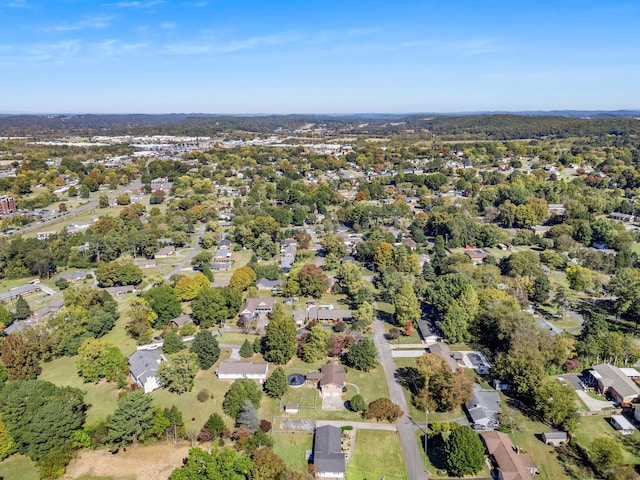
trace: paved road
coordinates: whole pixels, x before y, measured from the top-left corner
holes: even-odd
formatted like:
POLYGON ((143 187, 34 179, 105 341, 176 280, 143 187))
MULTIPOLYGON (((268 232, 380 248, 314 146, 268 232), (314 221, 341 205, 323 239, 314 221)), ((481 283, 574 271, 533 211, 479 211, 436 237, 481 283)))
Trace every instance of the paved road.
POLYGON ((383 366, 388 387, 391 401, 400 406, 405 413, 396 423, 405 461, 410 480, 418 480, 426 478, 426 474, 423 461, 421 457, 421 453, 418 447, 413 421, 406 414, 409 410, 402 388, 395 378, 396 368, 389 345, 384 336, 385 332, 382 320, 376 319, 373 323, 374 337, 374 341, 383 366))
MULTIPOLYGON (((198 230, 195 235, 195 245, 184 259, 173 269, 169 273, 165 275, 165 279, 169 280, 173 275, 177 275, 183 269, 188 265, 189 265, 194 256, 198 253, 200 246, 200 240, 204 232, 207 224, 201 223, 198 230)), ((153 284, 148 284, 142 291, 147 291, 153 287, 153 284)))

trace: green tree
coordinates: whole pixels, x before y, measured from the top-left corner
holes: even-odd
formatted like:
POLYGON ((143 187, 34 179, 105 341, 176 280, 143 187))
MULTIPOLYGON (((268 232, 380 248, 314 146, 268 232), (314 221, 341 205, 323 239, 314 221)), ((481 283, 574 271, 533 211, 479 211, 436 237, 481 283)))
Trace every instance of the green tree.
POLYGON ((576 403, 577 397, 575 393, 575 389, 568 383, 563 383, 555 379, 544 381, 539 387, 536 392, 535 401, 535 408, 543 419, 555 427, 561 428, 567 419, 571 417, 576 410, 576 403))
POLYGON ((21 333, 12 333, 5 338, 0 345, 0 358, 5 369, 8 380, 14 380, 23 379, 21 380, 35 379, 39 374, 41 369, 34 350, 26 341, 21 333))
POLYGON ((349 350, 346 356, 347 363, 351 366, 359 370, 367 372, 376 366, 378 362, 377 359, 377 353, 376 348, 372 341, 366 338, 363 338, 353 345, 349 350))
POLYGON ((277 367, 267 379, 264 384, 264 390, 269 397, 274 398, 281 398, 288 391, 289 387, 286 375, 284 369, 281 367, 277 367))
POLYGON ((105 208, 109 207, 109 199, 107 195, 100 195, 99 198, 99 208, 105 208))
POLYGON ((15 309, 13 316, 14 320, 18 321, 28 319, 31 315, 31 311, 29 305, 25 299, 20 295, 17 299, 15 309))
POLYGON ((191 304, 193 318, 203 327, 207 328, 224 321, 227 317, 229 313, 227 305, 227 300, 224 295, 222 290, 217 288, 203 288, 194 299, 191 304))
POLYGON ((535 302, 542 303, 546 301, 549 297, 550 287, 550 283, 548 277, 545 275, 540 275, 535 278, 533 286, 533 291, 532 298, 535 302))
POLYGON ((323 271, 322 268, 310 263, 303 266, 298 273, 299 291, 302 296, 310 296, 315 298, 319 298, 329 289, 329 279, 323 271))
POLYGON ((417 298, 410 282, 405 279, 402 283, 399 290, 394 299, 396 324, 403 325, 409 321, 414 322, 420 319, 421 313, 419 302, 417 298))
POLYGON ((248 358, 252 357, 254 353, 253 349, 253 345, 249 341, 248 339, 245 339, 239 351, 240 356, 244 358, 248 358))
POLYGON ((148 343, 151 339, 151 327, 155 322, 157 318, 157 314, 153 311, 145 299, 141 298, 135 298, 130 303, 130 310, 128 313, 129 320, 126 326, 127 331, 131 337, 137 340, 138 344, 143 344, 148 343))
POLYGON ((344 243, 344 239, 338 234, 331 234, 324 237, 322 241, 322 246, 327 256, 328 255, 333 255, 339 259, 345 256, 347 252, 346 247, 344 243))
POLYGON ((78 349, 78 355, 75 361, 76 369, 85 382, 90 382, 97 383, 103 378, 109 381, 113 381, 124 383, 126 377, 129 371, 127 360, 118 347, 103 339, 86 338, 78 349))
POLYGON ((176 469, 170 474, 170 480, 251 480, 254 467, 253 462, 247 457, 228 448, 222 449, 214 448, 210 454, 199 448, 191 448, 183 466, 176 469))
POLYGON ((152 404, 152 398, 140 390, 129 393, 120 399, 114 413, 106 421, 107 441, 112 451, 116 451, 121 447, 131 444, 135 445, 148 439, 150 434, 149 429, 155 414, 155 409, 152 404))
POLYGON ((445 445, 447 468, 450 474, 460 477, 477 473, 483 468, 485 459, 485 450, 479 435, 468 426, 463 426, 453 430, 450 434, 445 445))
POLYGON ((249 430, 250 430, 253 435, 260 427, 260 420, 257 414, 256 410, 251 401, 248 399, 244 401, 242 408, 239 413, 237 417, 236 422, 239 426, 243 426, 249 430))
POLYGON ((363 302, 353 313, 353 320, 352 325, 354 330, 363 331, 368 331, 370 328, 375 318, 376 312, 373 306, 368 302, 363 302))
POLYGON ((8 382, 0 393, 0 410, 2 414, 2 419, 16 444, 18 452, 26 455, 37 462, 41 462, 53 452, 58 452, 65 449, 75 431, 81 428, 84 422, 87 407, 83 400, 84 394, 80 390, 69 387, 58 387, 49 382, 34 380, 8 382))
POLYGON ((162 411, 164 418, 168 421, 169 425, 165 431, 167 436, 173 437, 174 445, 177 441, 178 437, 184 434, 184 424, 182 414, 178 408, 174 405, 170 408, 166 408, 162 411))
POLYGON ((218 437, 222 437, 225 431, 226 426, 221 416, 217 413, 212 413, 205 424, 205 428, 207 428, 211 434, 212 438, 218 437))
POLYGON ((605 474, 605 478, 608 470, 621 466, 624 460, 622 447, 614 438, 608 436, 596 438, 588 449, 592 464, 597 472, 601 474, 605 474))
POLYGON ((11 323, 12 319, 12 317, 9 311, 2 305, 0 305, 0 321, 1 329, 4 330, 4 326, 5 327, 11 323))
POLYGON ((393 244, 386 242, 381 242, 376 249, 374 255, 374 264, 377 271, 379 271, 384 268, 394 263, 393 254, 393 244))
POLYGON ((229 286, 238 290, 243 291, 247 290, 250 286, 254 285, 257 280, 257 276, 255 271, 251 267, 247 266, 243 266, 234 271, 229 282, 229 286))
POLYGON ((200 330, 196 335, 191 346, 191 351, 197 355, 197 360, 199 367, 203 370, 207 370, 218 360, 220 353, 220 349, 217 341, 210 331, 206 330, 200 330))
POLYGON ((4 422, 3 423, 2 419, 0 415, 0 461, 5 459, 16 451, 16 445, 4 422))
POLYGON ((296 339, 296 327, 293 321, 286 316, 284 305, 276 303, 270 315, 270 320, 265 329, 265 335, 263 338, 263 347, 265 360, 279 364, 285 364, 295 355, 297 346, 296 339))
POLYGON ((148 303, 151 308, 156 314, 157 318, 152 327, 157 329, 161 328, 171 320, 181 315, 182 311, 181 303, 173 288, 167 285, 152 288, 143 294, 142 296, 148 303))
POLYGON ((325 358, 327 354, 328 341, 330 336, 329 332, 318 324, 312 327, 306 342, 303 348, 303 360, 308 363, 311 363, 319 361, 325 358))
POLYGON ((357 412, 362 412, 366 410, 367 406, 363 396, 359 394, 357 394, 353 396, 349 402, 349 406, 352 411, 357 412))
POLYGON ((164 335, 163 344, 162 348, 163 352, 169 355, 176 353, 185 348, 180 336, 172 330, 168 330, 164 335))
POLYGON ((447 310, 440 325, 440 327, 445 338, 454 343, 465 341, 468 336, 469 317, 467 313, 455 300, 447 310))
POLYGON ((223 411, 233 418, 236 419, 244 404, 245 400, 250 400, 256 409, 260 407, 262 392, 259 387, 254 381, 247 379, 239 379, 234 381, 225 395, 222 406, 223 407, 223 411))
POLYGON ((198 294, 203 287, 192 277, 184 276, 179 279, 176 283, 174 289, 175 293, 181 301, 190 301, 194 299, 198 294))
POLYGON ((172 392, 180 394, 188 392, 192 389, 195 377, 199 369, 196 355, 188 351, 181 351, 170 356, 167 361, 160 364, 156 373, 158 378, 162 383, 166 387, 172 392))

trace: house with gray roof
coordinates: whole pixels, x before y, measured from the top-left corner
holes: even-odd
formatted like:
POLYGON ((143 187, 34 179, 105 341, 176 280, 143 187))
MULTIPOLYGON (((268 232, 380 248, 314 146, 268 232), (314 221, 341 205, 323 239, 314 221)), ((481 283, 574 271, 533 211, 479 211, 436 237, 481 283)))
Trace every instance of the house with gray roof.
POLYGON ((497 414, 502 412, 499 404, 501 400, 497 391, 493 390, 483 390, 478 383, 473 385, 473 392, 472 397, 465 405, 465 409, 470 420, 472 428, 476 430, 494 430, 499 424, 497 414))
POLYGON ((448 365, 453 372, 457 371, 459 367, 456 361, 453 357, 452 353, 447 345, 443 343, 436 343, 428 346, 427 350, 431 354, 439 355, 445 359, 448 365))
POLYGON ((232 361, 231 360, 221 362, 215 372, 217 376, 220 380, 225 380, 248 379, 255 380, 262 384, 266 380, 268 372, 269 363, 258 363, 242 361, 232 361))
POLYGON ((145 393, 149 393, 161 387, 162 385, 156 375, 160 362, 167 360, 158 349, 146 350, 137 350, 130 356, 128 360, 131 376, 138 385, 144 389, 145 393))
POLYGON ((272 291, 277 289, 282 286, 282 280, 270 280, 263 277, 257 280, 256 285, 257 289, 261 291, 272 291))
POLYGON ((589 373, 590 379, 596 388, 600 393, 608 395, 613 398, 615 402, 623 406, 629 405, 633 402, 640 398, 640 387, 634 380, 635 376, 628 376, 625 371, 613 365, 607 364, 600 364, 592 367, 589 373))
POLYGON ((325 479, 337 479, 345 477, 345 456, 342 451, 341 442, 341 429, 338 427, 327 425, 316 428, 315 433, 313 456, 313 462, 316 469, 316 478, 325 479))

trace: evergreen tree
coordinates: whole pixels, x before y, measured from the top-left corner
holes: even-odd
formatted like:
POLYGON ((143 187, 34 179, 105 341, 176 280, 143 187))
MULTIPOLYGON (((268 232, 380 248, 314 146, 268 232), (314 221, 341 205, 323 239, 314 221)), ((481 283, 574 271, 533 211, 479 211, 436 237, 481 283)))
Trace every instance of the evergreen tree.
POLYGON ((421 313, 420 306, 410 281, 405 279, 402 283, 394 300, 396 322, 400 325, 404 325, 408 321, 414 322, 420 319, 421 313))
POLYGON ((205 426, 209 431, 212 437, 221 437, 225 430, 226 426, 224 421, 221 416, 217 413, 212 413, 205 424, 205 426))
POLYGON ((191 347, 191 351, 197 355, 197 363, 202 370, 207 370, 218 360, 220 353, 220 349, 217 341, 210 331, 206 330, 201 330, 196 335, 191 347))
POLYGON ((237 423, 239 426, 243 426, 250 430, 252 434, 258 430, 260 426, 260 421, 255 408, 250 400, 245 400, 241 410, 238 415, 237 419, 237 423))
POLYGON ((353 396, 349 402, 350 409, 355 412, 362 412, 366 410, 367 406, 363 396, 359 394, 357 394, 353 396))
POLYGON ((5 459, 16 451, 16 445, 13 439, 6 426, 0 416, 0 461, 5 459))
POLYGON ((149 431, 155 414, 155 410, 152 404, 152 398, 141 390, 136 391, 129 393, 120 399, 117 407, 113 414, 108 419, 106 424, 107 434, 107 441, 112 451, 116 451, 121 447, 131 444, 136 444, 147 439, 149 435, 149 431))
POLYGON ((269 397, 276 398, 281 398, 287 391, 289 387, 286 375, 284 369, 281 367, 277 367, 273 372, 267 379, 264 384, 264 389, 266 393, 269 397))
POLYGON ((285 364, 295 355, 297 346, 296 339, 296 327, 292 320, 286 316, 283 304, 276 303, 272 312, 270 320, 265 329, 266 333, 263 339, 264 355, 265 360, 280 364, 285 364))
POLYGON ((253 345, 250 343, 248 339, 245 339, 239 351, 240 356, 244 358, 248 358, 252 357, 254 353, 253 349, 253 345))
POLYGON ((484 448, 479 435, 468 426, 463 426, 452 431, 445 445, 447 468, 450 474, 461 477, 467 475, 476 473, 482 469, 484 465, 484 448))
POLYGON ((24 320, 30 317, 32 312, 31 311, 29 305, 25 299, 20 295, 17 299, 16 304, 15 311, 13 315, 14 320, 24 320))
POLYGON ((258 385, 253 381, 248 379, 238 379, 233 382, 230 388, 225 395, 223 402, 223 411, 233 418, 236 419, 240 411, 242 410, 245 400, 251 400, 251 401, 255 408, 259 408, 262 395, 262 392, 258 385))
POLYGON ((0 324, 2 324, 5 328, 12 321, 12 317, 9 311, 2 305, 0 305, 0 324))

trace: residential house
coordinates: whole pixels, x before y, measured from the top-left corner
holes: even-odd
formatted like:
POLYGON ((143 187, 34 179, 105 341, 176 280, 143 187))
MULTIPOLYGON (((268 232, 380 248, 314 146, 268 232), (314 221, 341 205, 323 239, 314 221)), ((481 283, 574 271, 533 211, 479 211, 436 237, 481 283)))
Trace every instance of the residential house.
POLYGON ((161 387, 162 386, 156 375, 160 362, 167 360, 158 349, 145 349, 143 350, 138 350, 131 355, 128 360, 131 376, 138 385, 143 388, 145 393, 149 393, 161 387))
POLYGON ((30 284, 32 283, 12 288, 6 292, 0 293, 0 304, 5 302, 26 294, 33 293, 41 290, 40 284, 30 284))
POLYGON ((223 238, 218 243, 218 249, 231 249, 232 243, 229 239, 223 238))
POLYGON ((134 265, 140 268, 153 268, 157 266, 156 261, 155 259, 150 259, 143 258, 139 259, 134 259, 133 262, 134 265))
POLYGON ((473 247, 466 247, 465 253, 471 260, 474 265, 479 265, 483 263, 485 258, 489 256, 489 254, 481 249, 473 247))
POLYGON ((496 478, 500 480, 533 480, 533 475, 538 473, 538 470, 531 458, 525 454, 519 454, 517 449, 507 434, 495 431, 481 433, 482 439, 486 447, 488 453, 497 472, 496 478))
POLYGON ((229 260, 231 257, 232 253, 229 249, 223 248, 219 248, 216 252, 213 258, 214 262, 221 262, 229 260))
POLYGON ((558 446, 565 444, 567 441, 567 436, 566 432, 553 431, 551 432, 546 432, 542 433, 542 440, 545 444, 549 445, 558 446))
POLYGON ((190 322, 193 322, 193 317, 189 314, 185 314, 187 315, 182 315, 172 319, 168 322, 179 328, 190 322))
POLYGON ((276 300, 275 298, 247 298, 241 310, 239 315, 243 317, 252 319, 258 316, 262 315, 266 315, 272 312, 273 308, 275 304, 276 300))
POLYGON ((554 214, 560 216, 565 215, 566 211, 566 207, 562 204, 549 204, 548 207, 548 213, 550 214, 554 214))
POLYGON ((46 240, 50 237, 57 234, 57 231, 43 231, 37 233, 36 236, 38 240, 46 240))
POLYGON ((493 390, 483 390, 479 384, 474 383, 472 397, 465 405, 466 410, 471 423, 472 428, 476 430, 494 430, 499 424, 497 414, 501 413, 502 411, 499 405, 501 400, 497 391, 493 390))
POLYGON ((280 268, 285 272, 289 272, 291 269, 295 261, 297 250, 297 246, 291 245, 286 248, 282 254, 282 256, 280 264, 280 268))
POLYGON ((124 294, 132 293, 137 291, 135 286, 133 285, 125 285, 123 286, 117 286, 104 288, 105 291, 109 292, 110 295, 115 296, 126 295, 124 294))
POLYGON ((256 286, 259 291, 272 291, 277 290, 281 287, 283 282, 280 280, 270 280, 265 278, 261 278, 256 281, 256 286))
POLYGON ((51 300, 51 302, 45 306, 37 309, 32 312, 32 318, 35 320, 41 320, 47 318, 52 318, 56 316, 64 307, 64 302, 63 298, 58 298, 51 300))
POLYGON ((283 253, 289 248, 292 247, 297 247, 298 243, 296 239, 294 238, 285 238, 287 239, 283 239, 280 243, 280 252, 283 253))
POLYGON ((451 352, 449 347, 444 343, 435 343, 427 347, 428 353, 432 354, 439 355, 445 359, 448 365, 453 372, 458 371, 459 367, 451 352))
POLYGON ((210 268, 212 272, 226 271, 230 269, 232 265, 232 261, 223 261, 221 262, 215 262, 210 265, 210 268))
POLYGON ((316 469, 315 478, 326 479, 339 479, 345 477, 345 456, 342 451, 341 432, 340 428, 335 426, 327 425, 316 428, 315 435, 313 453, 313 462, 316 469))
POLYGON ((417 247, 417 243, 412 239, 408 238, 404 238, 406 239, 403 239, 402 244, 403 245, 409 249, 411 251, 415 251, 417 247))
POLYGON ((617 403, 623 406, 627 406, 636 400, 640 398, 640 386, 633 380, 640 377, 634 377, 638 372, 634 369, 629 369, 630 376, 623 370, 613 365, 605 364, 594 365, 589 372, 590 379, 595 387, 600 393, 608 395, 617 403))
POLYGON ((84 271, 77 271, 75 272, 67 272, 59 274, 56 279, 60 280, 63 279, 71 283, 75 283, 83 280, 91 273, 84 271))
POLYGON ((248 379, 257 381, 263 384, 267 377, 269 364, 267 363, 258 363, 242 361, 222 361, 216 370, 217 377, 221 380, 225 380, 248 379))
POLYGON ((614 428, 619 431, 621 435, 632 435, 636 429, 634 425, 622 415, 612 415, 611 419, 611 423, 614 428))
MULTIPOLYGON (((327 363, 321 367, 319 375, 311 375, 311 378, 318 378, 318 384, 319 392, 322 397, 341 397, 343 388, 346 386, 346 373, 343 366, 337 363, 327 363)), ((310 379, 310 374, 308 374, 306 378, 310 379)))
POLYGON ((169 245, 162 247, 157 253, 156 251, 155 258, 158 259, 167 258, 174 254, 176 249, 175 250, 175 246, 171 245, 169 245))
POLYGON ((419 333, 423 340, 427 345, 436 343, 443 339, 437 332, 437 330, 431 321, 424 319, 420 319, 417 321, 419 333))

